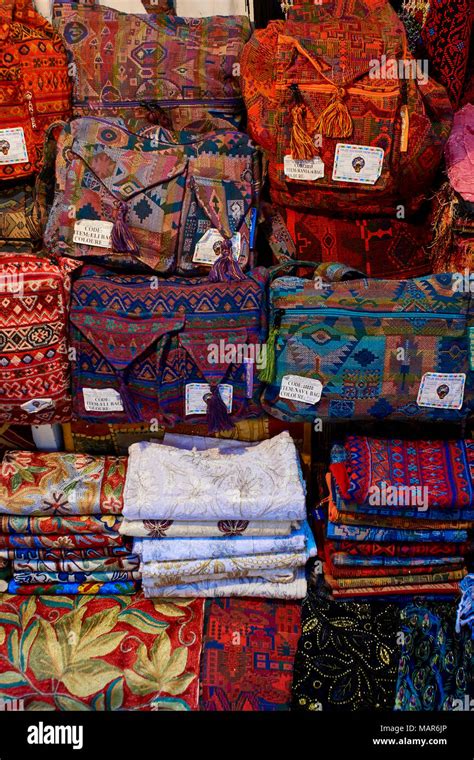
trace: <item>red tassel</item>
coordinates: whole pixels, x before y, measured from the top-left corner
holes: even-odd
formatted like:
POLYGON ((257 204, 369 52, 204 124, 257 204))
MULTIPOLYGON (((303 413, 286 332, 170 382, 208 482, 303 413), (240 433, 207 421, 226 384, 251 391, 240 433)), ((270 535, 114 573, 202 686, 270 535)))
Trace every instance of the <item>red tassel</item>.
POLYGON ((214 386, 211 390, 211 392, 204 397, 207 404, 207 424, 209 433, 218 433, 233 429, 234 426, 229 417, 226 405, 222 399, 217 386, 214 386))
POLYGON ((222 244, 220 254, 214 263, 209 273, 208 280, 211 282, 220 282, 241 280, 245 280, 246 276, 243 272, 238 262, 234 257, 232 251, 232 246, 230 240, 225 240, 222 244))
POLYGON ((128 207, 127 202, 120 202, 118 212, 112 232, 111 240, 113 251, 133 254, 138 254, 139 250, 138 246, 128 225, 126 220, 128 212, 128 207))

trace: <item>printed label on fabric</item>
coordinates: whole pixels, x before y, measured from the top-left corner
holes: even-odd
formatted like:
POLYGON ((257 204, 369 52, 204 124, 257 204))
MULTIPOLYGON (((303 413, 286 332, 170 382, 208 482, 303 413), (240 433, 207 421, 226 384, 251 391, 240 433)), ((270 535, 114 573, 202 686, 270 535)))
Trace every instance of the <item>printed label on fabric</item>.
POLYGON ((470 364, 470 368, 473 372, 474 370, 474 327, 469 327, 468 331, 469 341, 469 346, 470 364))
POLYGON ((32 399, 29 401, 22 404, 20 408, 30 414, 33 414, 54 407, 54 401, 50 398, 39 398, 35 399, 32 399))
POLYGON ((332 179, 338 181, 367 184, 375 184, 381 174, 384 157, 384 152, 382 148, 373 147, 364 145, 359 145, 337 144, 335 154, 332 179))
POLYGON ((0 165, 26 163, 29 161, 24 132, 22 127, 0 129, 0 165))
POLYGON ((308 404, 317 404, 321 398, 323 387, 322 383, 317 379, 310 378, 294 375, 283 376, 279 394, 280 398, 293 400, 308 404))
POLYGON ((124 409, 120 394, 115 389, 109 388, 103 389, 87 388, 83 388, 83 394, 85 410, 95 412, 110 412, 123 411, 124 409))
POLYGON ((293 159, 291 155, 286 155, 284 158, 284 174, 291 179, 303 181, 314 181, 324 177, 325 169, 324 163, 318 155, 309 160, 299 160, 293 159))
MULTIPOLYGON (((210 385, 206 383, 187 383, 185 391, 185 415, 206 414, 207 410, 207 404, 205 398, 211 391, 210 385)), ((218 388, 220 395, 226 406, 229 413, 232 411, 233 397, 233 386, 229 384, 220 384, 218 388)))
MULTIPOLYGON (((211 228, 205 232, 196 245, 192 261, 196 263, 212 266, 217 258, 220 254, 220 247, 225 240, 216 228, 211 228)), ((236 232, 231 239, 232 251, 234 259, 238 260, 241 252, 241 232, 236 232)))
POLYGON ((418 394, 417 401, 418 406, 431 408, 452 409, 461 410, 463 403, 464 391, 466 375, 462 373, 425 373, 422 378, 418 394))
POLYGON ((111 237, 114 224, 107 221, 82 219, 75 222, 73 237, 73 242, 82 245, 86 245, 107 248, 112 248, 112 244, 111 237))

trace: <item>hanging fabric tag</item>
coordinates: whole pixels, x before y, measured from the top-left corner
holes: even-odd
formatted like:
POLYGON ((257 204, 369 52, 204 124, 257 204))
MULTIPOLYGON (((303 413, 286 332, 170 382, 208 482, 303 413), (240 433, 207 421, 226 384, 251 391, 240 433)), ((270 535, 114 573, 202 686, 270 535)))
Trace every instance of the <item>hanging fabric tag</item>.
POLYGON ((120 395, 115 389, 109 388, 103 389, 83 388, 83 392, 84 404, 86 411, 97 412, 120 412, 124 411, 122 400, 120 395))
POLYGON ((76 221, 74 226, 73 243, 84 245, 108 248, 112 248, 112 231, 114 224, 107 221, 82 219, 76 221))
MULTIPOLYGON (((212 266, 215 262, 218 256, 218 251, 219 245, 223 243, 224 239, 217 229, 211 228, 205 232, 196 245, 192 261, 196 263, 212 266)), ((231 239, 232 251, 234 259, 238 261, 241 251, 241 236, 240 232, 236 232, 231 239)))
POLYGON ((314 181, 324 177, 325 169, 324 163, 318 155, 313 158, 308 160, 298 160, 289 155, 284 156, 284 173, 288 178, 300 181, 314 181))
MULTIPOLYGON (((185 391, 185 415, 207 414, 207 404, 204 397, 211 392, 210 384, 205 383, 187 383, 185 391)), ((233 393, 233 387, 229 384, 219 384, 218 389, 221 397, 226 406, 228 412, 232 413, 233 393)))

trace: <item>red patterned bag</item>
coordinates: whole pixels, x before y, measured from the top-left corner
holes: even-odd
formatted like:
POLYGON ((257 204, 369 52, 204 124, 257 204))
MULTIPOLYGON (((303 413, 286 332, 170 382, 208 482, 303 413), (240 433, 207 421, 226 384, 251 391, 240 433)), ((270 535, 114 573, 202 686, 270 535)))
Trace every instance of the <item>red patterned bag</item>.
POLYGON ((45 133, 52 122, 69 119, 71 104, 71 87, 68 76, 66 53, 60 37, 40 14, 33 10, 32 0, 1 0, 0 7, 0 180, 25 177, 40 170, 45 133))
POLYGON ((277 209, 268 204, 263 206, 266 232, 276 263, 283 263, 288 256, 295 259, 321 263, 339 263, 361 272, 368 277, 387 279, 408 279, 422 276, 431 273, 431 253, 429 247, 432 236, 430 224, 414 223, 385 217, 352 219, 346 218, 338 219, 324 215, 288 208, 277 209))
POLYGON ((44 257, 26 253, 20 255, 3 253, 0 257, 0 286, 1 298, 0 321, 0 421, 25 424, 42 424, 67 421, 70 417, 70 364, 67 345, 67 319, 70 286, 69 273, 80 264, 67 259, 61 259, 56 263, 44 257))
POLYGON ((248 111, 248 130, 255 142, 265 148, 269 155, 269 176, 272 200, 279 205, 352 216, 356 213, 377 216, 395 216, 397 204, 404 204, 407 214, 418 208, 437 172, 452 121, 452 109, 444 88, 423 75, 409 52, 403 25, 390 5, 382 0, 327 0, 324 4, 291 9, 287 21, 272 21, 265 29, 256 31, 244 49, 241 62, 242 88, 248 111))

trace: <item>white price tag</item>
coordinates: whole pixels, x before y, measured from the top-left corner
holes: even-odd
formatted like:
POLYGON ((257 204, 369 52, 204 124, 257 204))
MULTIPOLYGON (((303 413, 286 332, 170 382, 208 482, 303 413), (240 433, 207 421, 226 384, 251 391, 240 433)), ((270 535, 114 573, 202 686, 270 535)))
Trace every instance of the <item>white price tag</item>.
POLYGON ((29 401, 22 404, 20 408, 30 414, 32 414, 43 411, 50 408, 54 408, 54 401, 50 398, 39 398, 35 399, 32 399, 29 401))
POLYGON ((27 163, 29 159, 27 149, 23 127, 17 127, 11 128, 0 129, 0 165, 27 163))
POLYGON ((460 410, 463 404, 464 392, 466 377, 465 373, 425 373, 421 381, 417 399, 418 406, 422 407, 460 410))
POLYGON ((124 410, 123 403, 120 395, 115 389, 109 388, 103 389, 83 388, 83 392, 84 404, 86 411, 97 412, 120 412, 124 410))
MULTIPOLYGON (((207 410, 207 404, 204 398, 211 391, 209 383, 191 383, 186 384, 185 395, 185 415, 206 414, 207 410)), ((218 388, 220 395, 226 406, 228 412, 231 413, 233 400, 233 386, 229 384, 220 384, 218 388)))
MULTIPOLYGON (((195 249, 193 256, 193 262, 196 263, 212 266, 219 255, 219 245, 223 243, 224 239, 217 229, 213 228, 207 230, 197 243, 195 249)), ((236 232, 231 239, 232 251, 234 259, 238 260, 241 252, 241 232, 236 232)))
POLYGON ((301 181, 314 181, 324 177, 325 169, 324 164, 320 157, 318 156, 308 160, 299 160, 293 159, 291 155, 286 155, 284 158, 284 173, 288 178, 301 181))
POLYGON ((332 180, 339 181, 367 184, 375 184, 381 174, 384 158, 384 152, 382 148, 360 145, 337 144, 334 161, 332 180))
POLYGON ((114 224, 112 222, 97 220, 90 220, 82 219, 75 222, 73 238, 73 242, 77 244, 107 248, 112 249, 112 244, 111 237, 114 224))
POLYGON ((282 398, 309 404, 317 404, 321 398, 323 387, 322 383, 317 379, 310 378, 294 375, 285 375, 282 380, 279 396, 282 398))

